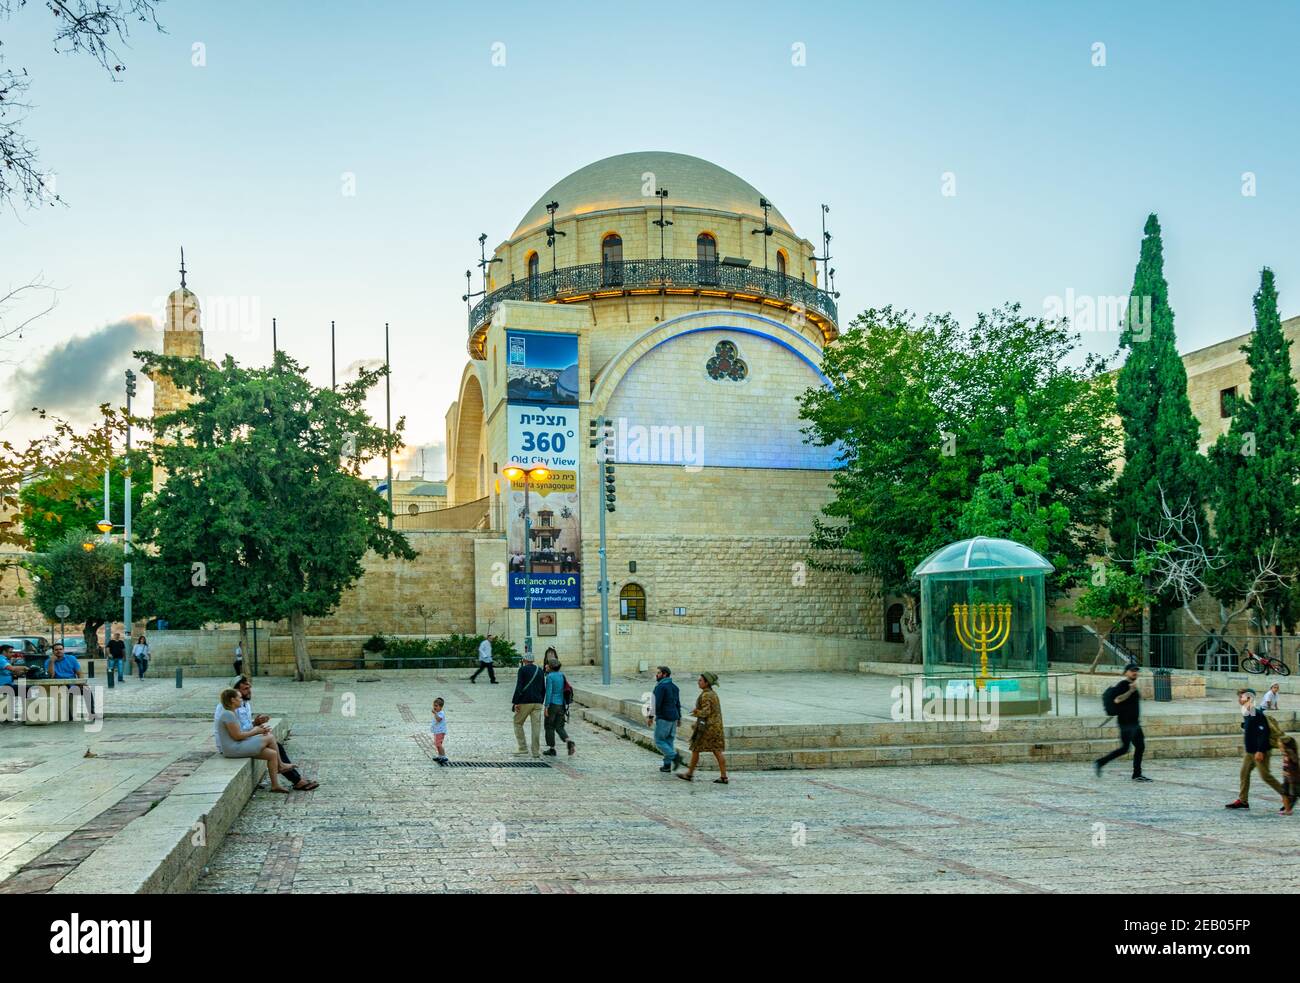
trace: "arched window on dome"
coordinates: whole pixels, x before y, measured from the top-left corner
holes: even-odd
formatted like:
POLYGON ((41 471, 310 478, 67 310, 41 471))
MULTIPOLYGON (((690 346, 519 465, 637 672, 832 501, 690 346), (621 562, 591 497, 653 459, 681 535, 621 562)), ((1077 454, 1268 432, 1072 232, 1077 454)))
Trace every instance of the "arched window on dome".
POLYGON ((605 236, 602 242, 602 286, 620 286, 623 282, 623 254, 622 241, 619 235, 612 233, 605 236))
POLYGON ((697 260, 699 267, 699 278, 701 283, 708 284, 716 284, 718 280, 718 260, 716 239, 708 233, 701 233, 697 238, 697 260))
POLYGON ((538 300, 539 266, 539 255, 535 250, 528 254, 526 261, 527 281, 527 300, 538 300))

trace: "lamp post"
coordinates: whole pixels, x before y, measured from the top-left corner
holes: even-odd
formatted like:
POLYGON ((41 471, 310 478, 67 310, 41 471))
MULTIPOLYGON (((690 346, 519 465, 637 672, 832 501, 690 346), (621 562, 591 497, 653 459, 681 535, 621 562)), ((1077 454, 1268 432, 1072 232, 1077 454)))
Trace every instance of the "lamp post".
POLYGON ((131 398, 136 394, 136 375, 129 369, 125 372, 126 386, 126 456, 124 470, 124 509, 123 542, 124 560, 122 593, 124 630, 129 638, 133 634, 132 605, 133 593, 131 555, 131 523, 132 519, 131 500, 131 464, 130 460, 131 446, 131 398))
POLYGON ((659 201, 659 219, 653 223, 660 228, 661 250, 661 262, 665 259, 664 236, 666 226, 672 225, 673 221, 664 219, 664 203, 669 191, 665 188, 659 188, 654 192, 659 201))
POLYGON ((768 254, 767 239, 773 235, 774 231, 773 227, 769 223, 768 215, 772 205, 765 197, 760 197, 759 206, 763 210, 764 216, 763 226, 759 229, 752 230, 750 234, 760 234, 764 236, 763 242, 764 246, 764 270, 768 269, 768 254))
POLYGON ((544 481, 549 475, 549 470, 542 466, 526 468, 513 465, 503 469, 502 473, 512 483, 522 478, 525 493, 524 508, 525 527, 524 532, 525 566, 525 656, 532 656, 531 610, 532 604, 531 523, 530 498, 530 487, 533 480, 544 481))

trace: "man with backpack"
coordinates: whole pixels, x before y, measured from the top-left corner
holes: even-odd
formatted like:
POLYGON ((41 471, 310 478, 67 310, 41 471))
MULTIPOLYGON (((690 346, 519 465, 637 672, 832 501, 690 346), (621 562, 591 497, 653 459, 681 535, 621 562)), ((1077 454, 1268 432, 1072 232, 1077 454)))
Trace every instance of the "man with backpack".
POLYGON ((530 752, 525 740, 524 723, 531 721, 531 753, 533 758, 540 758, 540 744, 542 717, 546 697, 543 671, 536 666, 532 652, 524 652, 512 701, 515 734, 518 746, 517 755, 526 755, 530 752))
POLYGON ((1103 707, 1107 715, 1115 717, 1118 723, 1121 742, 1121 746, 1094 762, 1094 772, 1099 778, 1105 765, 1128 752, 1131 746, 1134 752, 1132 781, 1147 782, 1152 781, 1142 774, 1142 761, 1145 745, 1144 735, 1140 723, 1140 695, 1137 683, 1138 667, 1136 663, 1131 663, 1124 668, 1123 679, 1103 692, 1103 707))
POLYGON ((1257 770, 1261 779, 1281 795, 1284 809, 1290 806, 1285 788, 1270 774, 1269 759, 1272 747, 1276 746, 1282 733, 1280 727, 1262 708, 1255 705, 1254 701, 1256 694, 1253 689, 1244 688, 1238 691, 1238 698, 1243 717, 1242 724, 1244 743, 1244 752, 1240 773, 1239 797, 1225 807, 1229 809, 1249 809, 1249 790, 1252 772, 1257 770))

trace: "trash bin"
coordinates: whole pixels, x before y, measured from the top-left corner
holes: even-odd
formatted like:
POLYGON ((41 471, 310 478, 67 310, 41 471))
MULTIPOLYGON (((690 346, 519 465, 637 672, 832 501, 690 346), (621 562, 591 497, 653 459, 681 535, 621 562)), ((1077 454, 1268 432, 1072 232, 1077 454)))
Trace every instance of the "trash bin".
POLYGON ((1172 674, 1168 668, 1158 668, 1153 671, 1154 700, 1160 702, 1172 702, 1172 674))

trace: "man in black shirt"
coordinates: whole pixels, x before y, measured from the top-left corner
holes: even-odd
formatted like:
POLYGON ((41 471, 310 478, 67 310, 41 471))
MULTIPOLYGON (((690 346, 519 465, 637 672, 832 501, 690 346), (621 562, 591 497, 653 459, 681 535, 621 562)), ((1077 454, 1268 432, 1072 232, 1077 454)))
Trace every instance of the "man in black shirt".
POLYGON ((1240 772, 1239 797, 1225 807, 1231 809, 1249 809, 1249 791, 1252 773, 1258 771, 1260 778, 1282 796, 1283 809, 1287 808, 1289 802, 1285 789, 1272 775, 1269 768, 1269 762, 1273 741, 1269 720, 1263 709, 1255 705, 1255 690, 1248 688, 1238 690, 1239 705, 1242 709, 1242 721, 1244 752, 1240 772))
POLYGON ((118 683, 124 681, 122 671, 125 658, 125 645, 120 632, 115 631, 112 638, 108 643, 109 660, 108 671, 110 675, 116 670, 118 683))
POLYGON ((512 700, 512 709, 514 713, 514 728, 518 749, 515 753, 519 756, 527 755, 529 751, 525 736, 525 723, 531 721, 531 754, 533 758, 540 758, 540 734, 545 698, 544 672, 534 664, 534 656, 530 651, 523 655, 512 700))
POLYGON ((1130 664, 1125 668, 1122 679, 1115 687, 1116 691, 1113 697, 1120 734, 1121 746, 1093 763, 1095 774, 1100 777, 1102 769, 1106 764, 1124 754, 1132 747, 1134 752, 1132 780, 1142 782, 1152 781, 1142 774, 1142 761, 1145 745, 1144 736, 1140 723, 1140 712, 1139 707, 1140 695, 1137 684, 1138 668, 1136 664, 1130 664))

